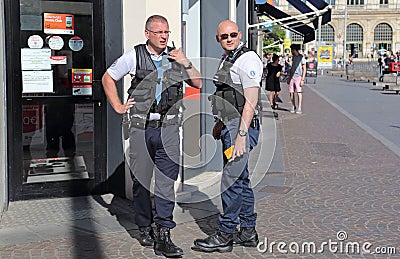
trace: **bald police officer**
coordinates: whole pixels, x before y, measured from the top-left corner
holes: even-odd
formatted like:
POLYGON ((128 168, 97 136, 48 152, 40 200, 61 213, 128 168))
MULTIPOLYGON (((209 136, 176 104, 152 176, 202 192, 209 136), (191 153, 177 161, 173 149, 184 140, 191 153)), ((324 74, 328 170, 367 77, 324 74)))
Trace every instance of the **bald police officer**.
POLYGON ((232 150, 232 155, 227 154, 224 158, 224 166, 221 183, 223 213, 219 217, 219 227, 216 232, 204 239, 195 240, 192 249, 205 252, 231 252, 234 245, 240 245, 254 247, 258 245, 258 236, 255 229, 257 216, 254 210, 254 195, 250 183, 247 164, 250 150, 258 143, 259 123, 256 113, 256 108, 258 104, 260 83, 263 71, 263 65, 259 56, 253 51, 246 48, 241 40, 242 34, 234 22, 226 20, 221 22, 218 27, 216 39, 224 50, 223 59, 213 81, 216 86, 216 91, 211 99, 213 111, 218 120, 213 130, 214 138, 222 140, 223 150, 232 150), (236 231, 239 224, 240 230, 236 231))

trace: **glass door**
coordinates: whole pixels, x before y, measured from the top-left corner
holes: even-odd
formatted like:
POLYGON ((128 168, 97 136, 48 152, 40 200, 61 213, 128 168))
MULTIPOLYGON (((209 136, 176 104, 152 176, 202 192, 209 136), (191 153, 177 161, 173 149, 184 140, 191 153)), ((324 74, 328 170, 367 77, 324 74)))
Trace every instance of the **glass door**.
POLYGON ((102 6, 101 1, 59 1, 22 0, 18 1, 10 1, 10 11, 19 8, 19 26, 14 30, 20 33, 12 34, 12 53, 18 57, 18 62, 14 59, 12 76, 14 80, 9 80, 8 88, 13 87, 8 91, 13 101, 13 108, 16 112, 12 115, 13 121, 9 127, 14 127, 11 133, 13 142, 8 144, 15 148, 11 153, 13 169, 9 171, 11 182, 11 199, 26 199, 40 197, 85 195, 92 192, 105 178, 105 161, 100 158, 105 156, 106 149, 104 128, 105 114, 104 96, 101 89, 100 79, 104 71, 102 6))

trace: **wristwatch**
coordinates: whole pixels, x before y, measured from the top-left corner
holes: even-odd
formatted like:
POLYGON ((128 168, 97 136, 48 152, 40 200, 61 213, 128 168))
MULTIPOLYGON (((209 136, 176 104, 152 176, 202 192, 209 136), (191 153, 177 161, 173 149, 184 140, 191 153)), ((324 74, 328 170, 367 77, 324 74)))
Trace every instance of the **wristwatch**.
POLYGON ((239 130, 239 135, 242 136, 246 136, 247 134, 247 132, 243 130, 239 130))
POLYGON ((183 66, 185 70, 186 69, 187 70, 193 68, 192 62, 189 62, 188 66, 183 66))

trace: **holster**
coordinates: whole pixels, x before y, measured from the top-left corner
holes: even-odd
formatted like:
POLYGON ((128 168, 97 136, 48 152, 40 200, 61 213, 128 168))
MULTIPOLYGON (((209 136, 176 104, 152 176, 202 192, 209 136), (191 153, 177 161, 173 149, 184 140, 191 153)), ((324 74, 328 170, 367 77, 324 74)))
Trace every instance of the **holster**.
POLYGON ((122 123, 121 122, 122 127, 122 131, 124 140, 127 140, 129 137, 131 123, 130 122, 129 116, 126 112, 123 116, 122 123))

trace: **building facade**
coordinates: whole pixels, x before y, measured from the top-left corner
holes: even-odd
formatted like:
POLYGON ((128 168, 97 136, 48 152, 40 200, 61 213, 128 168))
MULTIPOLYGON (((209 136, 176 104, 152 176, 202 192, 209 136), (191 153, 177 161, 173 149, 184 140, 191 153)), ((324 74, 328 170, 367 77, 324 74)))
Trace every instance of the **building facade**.
MULTIPOLYGON (((372 54, 376 57, 377 52, 382 49, 394 52, 400 51, 400 2, 396 0, 324 0, 332 6, 332 19, 330 23, 322 26, 321 35, 321 41, 327 44, 333 44, 337 59, 343 56, 343 44, 346 43, 346 53, 356 58, 370 58, 372 54), (344 17, 347 12, 347 18, 344 17)), ((279 1, 278 5, 280 9, 292 15, 299 13, 286 1, 279 1)), ((305 45, 304 50, 315 50, 315 41, 305 45)), ((301 43, 302 37, 292 33, 292 42, 296 42, 301 43)), ((319 35, 317 30, 316 35, 319 35)))

